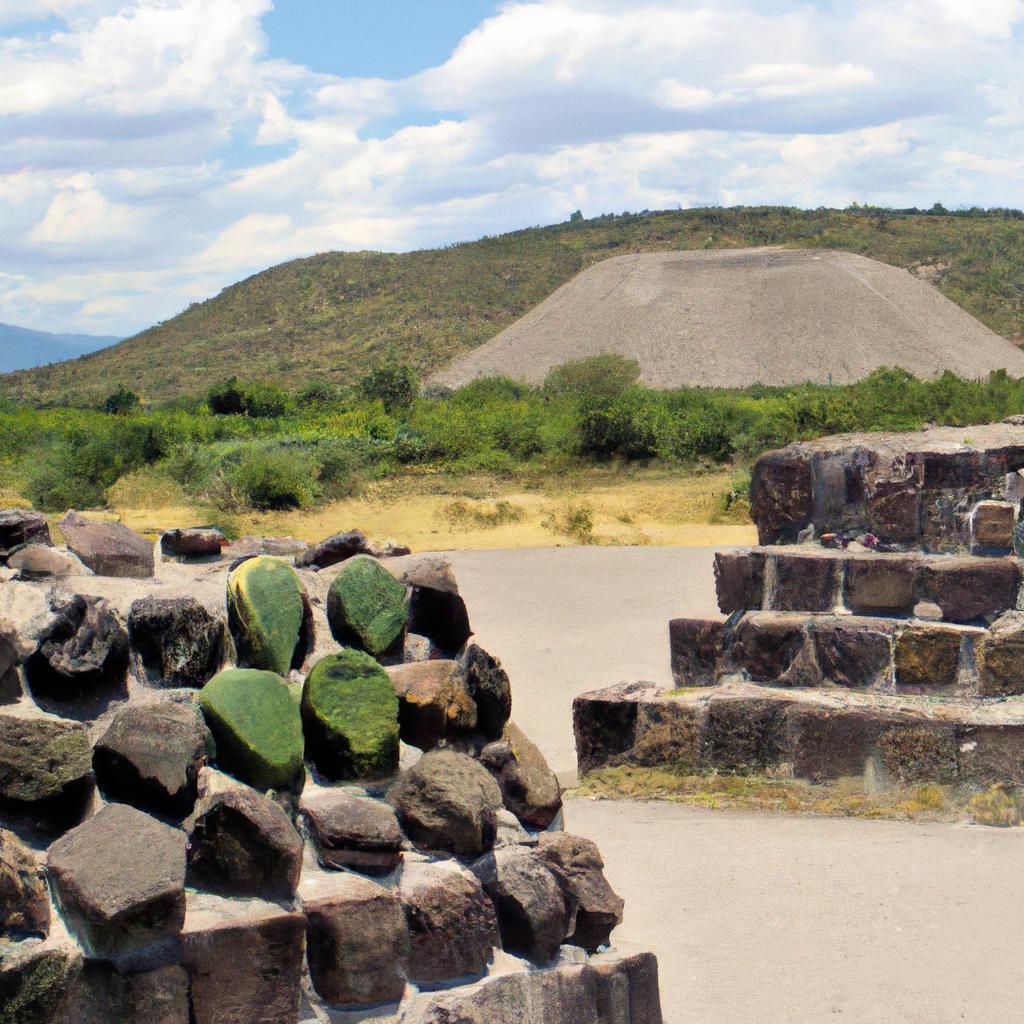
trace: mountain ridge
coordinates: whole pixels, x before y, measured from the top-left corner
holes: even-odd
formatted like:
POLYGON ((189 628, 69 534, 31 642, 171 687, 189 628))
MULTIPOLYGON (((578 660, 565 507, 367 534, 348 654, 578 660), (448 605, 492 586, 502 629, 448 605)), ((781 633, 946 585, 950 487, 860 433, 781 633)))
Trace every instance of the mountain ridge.
POLYGON ((0 322, 0 374, 25 369, 29 369, 51 363, 65 361, 117 343, 122 339, 117 336, 101 336, 84 334, 47 332, 12 324, 0 322))

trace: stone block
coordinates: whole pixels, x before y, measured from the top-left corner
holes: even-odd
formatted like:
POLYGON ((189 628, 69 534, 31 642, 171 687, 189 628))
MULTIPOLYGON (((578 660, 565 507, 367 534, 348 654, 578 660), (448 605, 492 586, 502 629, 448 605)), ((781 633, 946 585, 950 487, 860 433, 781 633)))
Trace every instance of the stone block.
POLYGON ((717 620, 680 618, 669 621, 669 632, 671 667, 674 683, 678 688, 715 685, 720 670, 726 635, 725 623, 717 620))
POLYGON ((656 688, 647 683, 627 683, 580 695, 573 700, 573 722, 578 768, 581 775, 610 763, 635 745, 639 701, 645 695, 656 694, 656 688))
POLYGON ((0 828, 0 940, 33 936, 47 937, 50 926, 50 904, 47 888, 33 852, 21 842, 14 833, 0 828))
POLYGON ((190 1024, 188 975, 180 965, 170 965, 132 973, 121 973, 112 963, 101 961, 88 961, 72 988, 62 1013, 61 1024, 190 1024))
POLYGON ((975 644, 978 672, 978 692, 980 696, 991 697, 1024 694, 1024 613, 1010 612, 998 619, 987 632, 975 644))
POLYGON ((844 604, 855 614, 891 616, 911 614, 915 604, 914 584, 917 560, 910 558, 893 558, 882 556, 869 555, 848 557, 845 567, 844 604))
POLYGON ((422 750, 432 749, 450 736, 454 737, 474 732, 478 717, 477 707, 456 662, 442 659, 406 663, 388 667, 387 672, 399 700, 398 715, 401 740, 422 750))
POLYGON ((652 952, 637 954, 618 960, 591 962, 598 980, 598 1017, 602 1024, 662 1024, 662 1017, 657 959, 652 952), (623 990, 625 998, 619 1004, 620 1010, 614 1010, 616 997, 621 998, 623 990))
POLYGON ((36 941, 24 941, 11 944, 0 954, 0 1020, 5 1024, 62 1024, 62 1013, 83 966, 82 951, 70 944, 43 943, 36 941))
POLYGON ((768 607, 777 611, 827 612, 835 608, 839 600, 839 561, 827 554, 810 553, 801 554, 783 551, 769 556, 774 565, 774 582, 769 582, 768 607))
POLYGON ((477 731, 487 739, 499 739, 511 715, 512 698, 509 678, 499 659, 492 655, 470 639, 457 661, 464 684, 477 706, 477 731))
POLYGON ((68 548, 90 569, 97 575, 126 578, 148 578, 153 576, 155 567, 154 546, 149 540, 119 523, 90 521, 70 511, 61 521, 59 526, 68 548))
POLYGON ((727 615, 737 611, 760 609, 763 605, 765 565, 765 552, 750 550, 715 552, 714 569, 718 606, 721 612, 727 615))
POLYGON ((513 723, 508 722, 502 740, 490 742, 480 751, 480 762, 491 772, 498 784, 505 805, 526 828, 542 831, 550 826, 562 809, 561 788, 558 781, 539 748, 513 723))
POLYGON ((823 679, 840 686, 855 688, 867 688, 886 681, 891 673, 893 642, 891 629, 870 618, 837 617, 814 623, 811 635, 817 662, 823 679))
POLYGON ((919 567, 917 586, 920 597, 939 606, 946 621, 966 623, 977 619, 997 616, 1010 609, 1015 608, 1021 581, 1019 564, 1016 560, 1007 558, 950 558, 928 560, 919 567))
POLYGON ((8 711, 0 710, 0 800, 29 805, 71 796, 87 787, 92 772, 92 752, 87 732, 83 725, 77 722, 12 709, 8 711))
POLYGON ((960 631, 939 626, 911 625, 899 631, 896 635, 894 661, 896 687, 901 691, 926 693, 950 689, 957 684, 962 635, 960 631))
POLYGON ((227 546, 227 541, 219 530, 212 528, 177 528, 165 532, 160 539, 161 552, 166 556, 187 560, 220 558, 223 547, 227 546))
POLYGON ((704 727, 704 755, 709 766, 719 770, 742 773, 773 768, 787 759, 786 716, 787 702, 782 700, 741 697, 716 699, 708 705, 704 727))
POLYGON ((752 681, 780 685, 815 686, 821 678, 808 647, 805 618, 794 615, 757 613, 745 615, 735 628, 729 659, 736 669, 745 673, 752 681))
POLYGON ((202 687, 216 672, 222 659, 226 628, 224 619, 212 614, 192 597, 162 598, 150 596, 132 602, 128 617, 128 629, 132 645, 138 656, 148 682, 154 685, 168 687, 202 687))
POLYGON ((1010 502, 986 500, 977 503, 971 513, 971 549, 973 553, 980 554, 1009 553, 1013 547, 1013 536, 1016 518, 1014 507, 1010 502))
POLYGON ((784 449, 767 453, 758 459, 753 470, 750 494, 752 517, 758 528, 759 543, 763 545, 794 541, 798 533, 812 521, 813 484, 810 460, 801 452, 784 449))
POLYGON ((959 781, 985 787, 997 784, 1012 786, 1024 786, 1024 724, 1018 723, 992 725, 961 725, 957 731, 957 749, 959 781))
POLYGON ((337 869, 346 868, 370 875, 387 875, 401 863, 404 838, 393 808, 384 802, 354 795, 331 788, 305 793, 301 800, 300 809, 319 861, 324 867, 337 869))
POLYGON ((915 485, 877 491, 869 497, 866 504, 866 522, 868 529, 880 539, 889 543, 913 545, 919 540, 921 529, 921 493, 915 485))
POLYGON ((958 772, 957 743, 954 727, 946 723, 922 723, 892 724, 878 735, 878 748, 881 765, 892 779, 903 785, 928 782, 949 783, 955 780, 958 772))
POLYGON ((786 745, 795 776, 815 782, 862 775, 875 749, 878 737, 885 725, 885 716, 859 710, 820 706, 811 704, 795 704, 785 711, 786 745))

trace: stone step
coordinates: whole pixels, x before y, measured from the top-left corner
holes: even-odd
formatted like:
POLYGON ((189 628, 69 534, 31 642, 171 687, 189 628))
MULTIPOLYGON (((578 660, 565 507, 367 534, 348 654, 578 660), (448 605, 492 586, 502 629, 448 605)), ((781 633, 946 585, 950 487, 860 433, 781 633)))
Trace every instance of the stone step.
POLYGON ((1024 561, 1014 557, 953 556, 916 553, 901 554, 847 551, 811 545, 751 548, 716 553, 714 566, 718 604, 723 614, 747 610, 824 612, 843 609, 862 615, 908 616, 927 605, 933 617, 952 622, 991 622, 1000 615, 1021 605, 1021 584, 1024 577, 1024 561))
POLYGON ((803 687, 829 687, 842 694, 860 690, 881 693, 946 695, 966 699, 993 698, 1024 694, 1024 612, 1008 612, 990 628, 930 621, 862 616, 768 611, 739 613, 726 620, 675 618, 669 625, 672 672, 677 687, 708 687, 734 674, 745 681, 768 686, 803 687))
POLYGON ((682 693, 662 690, 649 683, 628 683, 576 697, 573 708, 579 772, 583 774, 599 768, 623 765, 673 767, 685 773, 775 771, 814 781, 861 776, 873 788, 929 782, 986 787, 993 784, 1024 785, 1024 698, 1016 697, 996 702, 816 689, 806 690, 759 687, 740 681, 682 693))
POLYGON ((958 428, 945 427, 906 433, 845 434, 797 443, 761 456, 754 468, 751 487, 751 508, 761 544, 792 543, 811 525, 818 535, 831 532, 853 536, 869 532, 887 542, 934 552, 976 551, 1005 552, 1012 548, 1014 523, 1020 506, 1024 463, 1024 425, 1001 423, 958 428))

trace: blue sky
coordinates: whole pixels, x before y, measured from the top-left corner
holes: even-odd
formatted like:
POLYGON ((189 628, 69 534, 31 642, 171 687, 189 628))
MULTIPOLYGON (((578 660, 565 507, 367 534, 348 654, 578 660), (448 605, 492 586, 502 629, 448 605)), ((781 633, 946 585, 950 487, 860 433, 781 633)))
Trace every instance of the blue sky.
POLYGON ((0 320, 50 330, 126 334, 165 318, 246 275, 284 260, 330 249, 402 250, 439 245, 584 213, 750 203, 844 206, 853 201, 897 205, 1024 205, 1024 0, 851 0, 809 3, 751 0, 275 0, 0 0, 0 320))

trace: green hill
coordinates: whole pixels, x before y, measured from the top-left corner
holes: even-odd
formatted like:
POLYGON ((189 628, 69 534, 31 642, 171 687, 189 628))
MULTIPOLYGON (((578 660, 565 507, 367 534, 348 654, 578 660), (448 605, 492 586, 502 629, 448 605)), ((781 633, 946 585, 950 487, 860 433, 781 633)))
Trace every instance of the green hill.
POLYGON ((845 211, 766 207, 657 212, 604 217, 524 230, 440 249, 400 254, 328 253, 285 263, 241 281, 212 298, 109 349, 66 362, 0 377, 0 394, 40 403, 94 403, 122 382, 153 402, 207 390, 211 383, 234 374, 245 380, 272 380, 286 386, 317 378, 349 383, 384 362, 406 362, 425 374, 496 335, 580 270, 610 256, 633 252, 778 244, 850 250, 896 266, 911 268, 934 280, 943 293, 998 333, 1015 339, 1024 334, 1024 217, 1018 211, 897 212, 855 207, 845 211))

